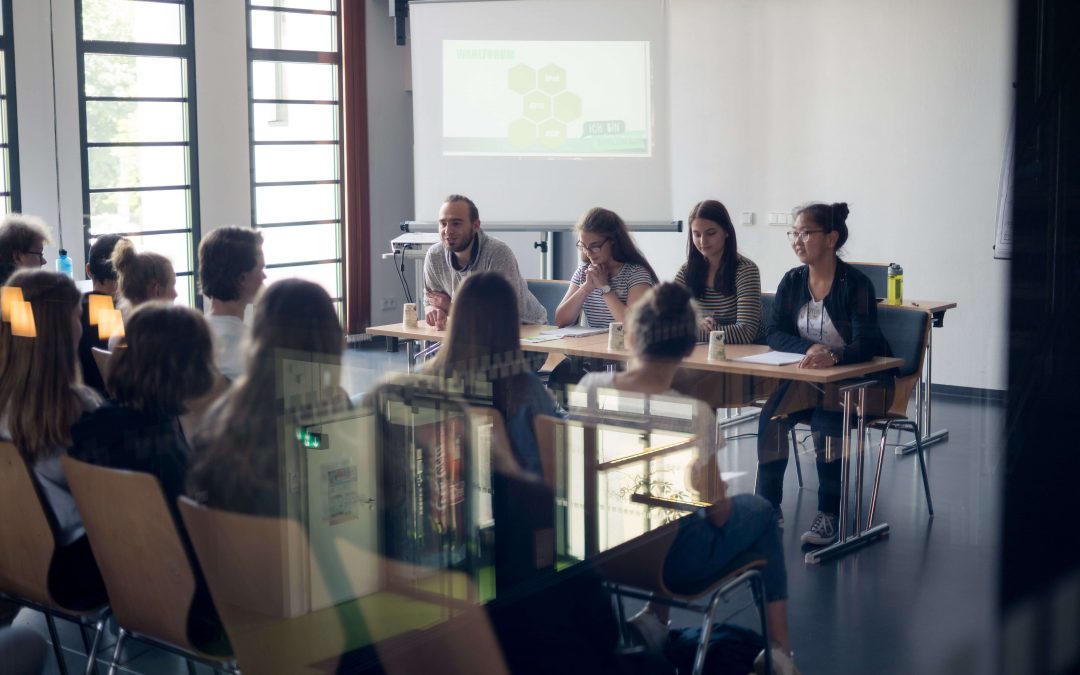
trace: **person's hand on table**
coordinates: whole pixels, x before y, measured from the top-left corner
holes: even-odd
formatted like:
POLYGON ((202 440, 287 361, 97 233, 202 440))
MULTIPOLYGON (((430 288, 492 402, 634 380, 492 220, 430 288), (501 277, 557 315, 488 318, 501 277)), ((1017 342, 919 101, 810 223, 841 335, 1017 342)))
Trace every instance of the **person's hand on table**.
POLYGON ((446 326, 448 316, 446 311, 438 307, 433 306, 429 306, 426 311, 425 316, 426 322, 429 326, 433 326, 438 330, 444 330, 446 326))
POLYGON ((815 344, 807 350, 803 359, 799 362, 798 367, 803 368, 815 368, 813 369, 827 368, 836 365, 836 361, 826 345, 820 344, 815 344))
POLYGON ((709 316, 702 319, 699 324, 700 329, 706 333, 708 333, 715 329, 716 325, 713 316, 709 316))
POLYGON ((449 312, 451 300, 449 295, 440 291, 425 290, 425 306, 439 308, 445 313, 449 312))

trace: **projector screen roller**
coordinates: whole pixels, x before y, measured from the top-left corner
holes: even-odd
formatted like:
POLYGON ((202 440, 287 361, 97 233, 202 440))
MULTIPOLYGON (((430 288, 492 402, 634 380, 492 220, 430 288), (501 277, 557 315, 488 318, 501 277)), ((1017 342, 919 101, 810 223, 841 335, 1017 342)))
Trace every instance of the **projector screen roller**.
POLYGON ((447 155, 505 155, 595 157, 616 156, 639 157, 651 155, 649 42, 491 41, 444 40, 443 45, 443 153, 447 155))
POLYGON ((668 121, 667 0, 473 0, 410 3, 413 96, 415 220, 434 221, 444 195, 461 192, 477 202, 483 223, 507 222, 572 223, 589 207, 604 205, 631 222, 668 222, 672 221, 668 121))

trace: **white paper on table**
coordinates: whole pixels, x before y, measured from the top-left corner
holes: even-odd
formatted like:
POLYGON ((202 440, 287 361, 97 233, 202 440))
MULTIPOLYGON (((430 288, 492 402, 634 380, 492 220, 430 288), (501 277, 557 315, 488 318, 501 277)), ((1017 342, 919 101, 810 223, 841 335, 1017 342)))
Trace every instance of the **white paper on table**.
POLYGON ((534 336, 521 338, 521 342, 527 344, 544 342, 561 339, 559 335, 547 335, 541 334, 534 336))
POLYGON ((600 328, 580 326, 567 326, 569 327, 550 329, 541 331, 541 335, 550 335, 558 337, 580 337, 603 334, 608 332, 608 328, 600 328))
POLYGON ((735 359, 743 362, 771 365, 785 365, 798 362, 805 358, 803 354, 784 352, 771 351, 760 354, 735 359))

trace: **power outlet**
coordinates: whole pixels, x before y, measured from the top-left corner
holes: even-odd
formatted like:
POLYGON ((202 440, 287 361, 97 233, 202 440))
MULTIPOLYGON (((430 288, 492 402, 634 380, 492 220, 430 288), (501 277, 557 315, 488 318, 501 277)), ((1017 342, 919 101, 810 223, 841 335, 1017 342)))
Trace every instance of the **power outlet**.
POLYGON ((392 311, 398 307, 398 303, 396 298, 390 297, 384 297, 382 300, 382 311, 392 311))

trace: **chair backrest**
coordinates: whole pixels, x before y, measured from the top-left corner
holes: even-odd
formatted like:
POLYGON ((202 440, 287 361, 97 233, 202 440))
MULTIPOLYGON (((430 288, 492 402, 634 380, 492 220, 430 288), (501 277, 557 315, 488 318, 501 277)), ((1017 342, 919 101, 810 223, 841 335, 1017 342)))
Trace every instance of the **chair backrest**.
POLYGON ((91 353, 99 373, 103 382, 107 382, 111 367, 112 352, 98 347, 91 347, 91 353))
POLYGON ((877 313, 879 326, 895 357, 902 358, 905 363, 900 367, 897 377, 901 378, 921 374, 930 326, 930 313, 902 307, 879 305, 877 313))
POLYGON ((11 442, 0 442, 0 592, 49 607, 58 607, 48 590, 48 571, 55 547, 55 540, 28 466, 16 447, 11 442))
POLYGON ((195 590, 195 575, 158 479, 151 474, 96 466, 65 456, 61 460, 109 596, 112 610, 122 628, 192 651, 198 651, 188 638, 187 627, 188 612, 195 590))
POLYGON ((556 310, 565 295, 567 289, 570 285, 568 281, 558 280, 528 279, 527 284, 530 291, 547 311, 547 324, 553 324, 556 310))
POLYGON ((872 283, 875 293, 875 298, 885 298, 887 294, 888 263, 877 263, 852 262, 847 263, 864 274, 869 278, 872 283))

